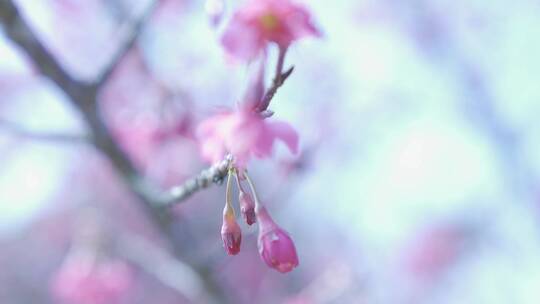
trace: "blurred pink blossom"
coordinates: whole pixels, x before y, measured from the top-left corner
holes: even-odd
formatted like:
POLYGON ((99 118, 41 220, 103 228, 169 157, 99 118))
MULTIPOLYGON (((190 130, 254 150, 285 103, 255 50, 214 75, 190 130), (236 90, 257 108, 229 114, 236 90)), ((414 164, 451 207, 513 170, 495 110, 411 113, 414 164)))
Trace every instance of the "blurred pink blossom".
MULTIPOLYGON (((170 150, 177 149, 177 154, 184 154, 180 145, 163 147, 171 142, 193 138, 192 107, 187 96, 172 92, 160 82, 155 79, 138 48, 130 51, 116 69, 111 80, 106 86, 101 94, 100 102, 104 117, 114 136, 122 148, 130 157, 137 166, 143 170, 151 170, 151 167, 156 165, 156 159, 161 158, 165 154, 172 154, 173 151, 164 153, 164 149, 170 150)), ((174 159, 168 159, 168 163, 174 162, 174 159)))
POLYGON ((440 273, 446 269, 454 263, 462 251, 464 240, 463 232, 458 227, 446 226, 441 227, 436 227, 423 233, 413 242, 411 247, 405 256, 405 260, 407 268, 413 274, 423 277, 431 277, 440 273))
POLYGON ((299 262, 294 243, 286 231, 279 227, 272 219, 264 207, 260 207, 256 209, 259 226, 258 246, 261 257, 269 267, 273 268, 282 273, 286 273, 289 272, 298 266, 299 262))
POLYGON ((310 13, 303 7, 288 0, 250 0, 234 14, 230 23, 226 29, 222 38, 222 43, 229 54, 236 58, 249 61, 254 58, 263 50, 264 50, 269 42, 275 42, 282 48, 286 48, 295 40, 308 36, 320 36, 319 30, 312 24, 310 13))
POLYGON ((107 304, 118 303, 128 292, 133 280, 132 271, 127 265, 121 262, 95 262, 92 258, 84 257, 74 257, 65 263, 56 275, 53 281, 52 290, 54 294, 62 303, 77 304, 107 304))
POLYGON ((259 158, 266 158, 271 156, 273 144, 278 139, 284 142, 292 153, 296 153, 298 149, 298 135, 294 129, 287 123, 280 121, 274 121, 270 122, 258 113, 245 109, 241 109, 237 111, 221 113, 213 116, 207 119, 200 124, 197 131, 201 146, 201 152, 204 159, 210 162, 217 162, 222 160, 227 153, 231 153, 234 158, 235 165, 240 168, 244 168, 252 156, 259 158))

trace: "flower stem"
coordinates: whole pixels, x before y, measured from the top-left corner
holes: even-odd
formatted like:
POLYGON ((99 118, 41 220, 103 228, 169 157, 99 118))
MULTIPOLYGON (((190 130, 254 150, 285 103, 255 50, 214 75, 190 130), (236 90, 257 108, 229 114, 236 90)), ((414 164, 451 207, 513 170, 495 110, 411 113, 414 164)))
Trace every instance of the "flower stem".
POLYGON ((241 183, 240 178, 240 172, 236 169, 234 169, 234 172, 237 185, 240 192, 245 192, 245 191, 241 183))
POLYGON ((232 195, 231 191, 232 185, 232 178, 233 170, 231 167, 228 172, 227 178, 226 193, 226 203, 224 212, 231 215, 235 216, 234 208, 232 206, 232 195))
POLYGON ((255 208, 256 210, 262 207, 262 205, 259 200, 259 198, 256 191, 252 181, 249 176, 246 169, 245 171, 244 169, 244 176, 245 176, 249 186, 253 195, 254 200, 255 204, 255 208))
POLYGON ((283 66, 288 47, 279 47, 279 51, 278 58, 276 66, 275 77, 274 82, 280 85, 281 85, 282 81, 283 66))
POLYGON ((257 109, 260 112, 266 111, 272 99, 276 93, 278 89, 283 85, 286 79, 290 76, 294 69, 294 66, 291 67, 284 72, 283 73, 283 68, 286 54, 288 49, 287 47, 280 47, 276 67, 275 75, 271 86, 267 89, 262 101, 257 109))

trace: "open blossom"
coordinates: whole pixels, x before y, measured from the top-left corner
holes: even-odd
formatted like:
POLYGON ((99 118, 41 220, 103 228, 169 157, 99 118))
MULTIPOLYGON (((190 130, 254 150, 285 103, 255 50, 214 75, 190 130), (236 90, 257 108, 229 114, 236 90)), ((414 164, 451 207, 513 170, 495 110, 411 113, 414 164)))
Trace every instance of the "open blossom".
POLYGON ((234 255, 238 254, 240 250, 241 240, 241 230, 235 219, 234 215, 230 213, 224 212, 223 218, 223 222, 221 230, 221 234, 224 247, 226 251, 229 255, 234 255))
POLYGON ((274 42, 283 48, 288 47, 293 41, 306 36, 319 36, 321 32, 312 24, 309 12, 303 7, 288 0, 249 0, 246 4, 235 13, 222 38, 222 43, 227 51, 234 57, 245 60, 250 60, 256 57, 267 46, 268 42, 274 42))
POLYGON ((272 219, 264 207, 259 207, 256 211, 259 224, 259 231, 258 242, 259 252, 261 257, 269 267, 273 268, 282 273, 287 273, 297 267, 299 263, 294 243, 286 231, 279 227, 272 219))
POLYGON ((266 158, 271 156, 273 146, 274 142, 278 139, 284 142, 292 153, 296 153, 298 149, 298 135, 294 129, 287 123, 279 121, 272 121, 263 118, 260 114, 248 109, 241 109, 234 112, 221 113, 207 119, 200 124, 197 132, 200 140, 202 156, 208 161, 214 163, 220 161, 229 153, 233 155, 236 166, 240 168, 244 167, 252 156, 259 158, 266 158))
POLYGON ((63 303, 70 304, 107 304, 118 303, 127 293, 132 283, 132 271, 127 265, 121 262, 97 262, 90 258, 82 257, 74 257, 66 262, 55 276, 52 287, 55 297, 63 303))

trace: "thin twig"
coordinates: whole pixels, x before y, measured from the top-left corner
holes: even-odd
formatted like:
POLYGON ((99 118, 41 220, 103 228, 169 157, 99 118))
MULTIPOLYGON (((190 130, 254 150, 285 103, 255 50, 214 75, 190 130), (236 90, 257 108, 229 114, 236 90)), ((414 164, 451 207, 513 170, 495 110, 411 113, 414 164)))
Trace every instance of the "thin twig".
MULTIPOLYGON (((270 102, 276 93, 279 88, 284 84, 287 79, 292 73, 294 70, 294 66, 292 66, 280 75, 282 76, 278 78, 275 78, 273 82, 271 87, 269 88, 265 94, 264 99, 263 97, 264 104, 268 106, 270 102)), ((267 109, 262 109, 263 111, 267 109)))
POLYGON ((287 79, 292 73, 294 70, 294 66, 292 66, 283 73, 283 67, 286 54, 288 48, 281 48, 280 46, 278 58, 276 66, 276 73, 273 80, 272 84, 266 91, 261 102, 259 107, 256 109, 260 112, 266 111, 271 101, 279 88, 284 84, 287 79))
POLYGON ((181 185, 173 187, 168 191, 154 196, 160 197, 156 201, 158 207, 167 207, 184 202, 193 194, 196 192, 206 188, 213 184, 221 184, 226 176, 230 162, 230 158, 228 158, 204 170, 194 177, 191 178, 181 185))
POLYGON ((131 17, 119 30, 119 32, 128 32, 122 36, 124 36, 123 40, 120 44, 120 46, 112 57, 107 66, 103 70, 94 86, 96 89, 102 87, 102 85, 108 82, 118 64, 134 46, 143 28, 147 21, 152 15, 158 5, 159 0, 153 0, 144 9, 142 15, 140 16, 131 17))
POLYGON ((81 84, 74 80, 64 70, 39 40, 33 34, 21 16, 18 9, 15 5, 13 1, 0 0, 0 18, 4 26, 4 29, 11 40, 21 47, 34 62, 43 74, 46 75, 63 88, 70 88, 81 84))
POLYGON ((282 76, 284 63, 288 48, 286 47, 279 47, 278 59, 276 65, 275 76, 275 80, 273 81, 277 83, 281 82, 281 78, 282 76))

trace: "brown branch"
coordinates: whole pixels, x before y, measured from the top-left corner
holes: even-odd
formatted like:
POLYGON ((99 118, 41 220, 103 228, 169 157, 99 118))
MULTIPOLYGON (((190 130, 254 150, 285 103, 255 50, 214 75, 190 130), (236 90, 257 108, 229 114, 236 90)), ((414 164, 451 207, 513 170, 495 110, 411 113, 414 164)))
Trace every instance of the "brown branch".
POLYGON ((137 176, 137 172, 134 166, 117 145, 113 139, 111 134, 101 119, 97 107, 97 93, 96 88, 77 81, 71 78, 62 68, 55 58, 48 52, 22 18, 19 11, 12 1, 0 0, 0 18, 5 26, 8 37, 23 49, 28 56, 33 59, 38 68, 42 74, 50 79, 67 94, 72 104, 79 110, 92 132, 92 141, 95 146, 109 156, 114 166, 125 176, 131 181, 137 176))
POLYGON ((36 64, 39 63, 38 67, 41 72, 46 75, 63 88, 72 88, 80 85, 69 76, 39 40, 35 37, 30 29, 24 21, 13 1, 0 0, 0 18, 4 26, 5 31, 9 38, 22 48, 26 53, 36 64))
POLYGON ((137 188, 139 176, 137 171, 132 163, 116 143, 108 129, 100 117, 97 106, 97 92, 96 88, 77 81, 72 78, 65 72, 57 61, 48 51, 29 27, 24 21, 18 9, 12 0, 0 0, 0 19, 4 25, 8 37, 13 41, 32 59, 41 73, 53 81, 57 86, 61 88, 68 97, 73 106, 78 109, 88 126, 92 132, 92 142, 97 149, 102 151, 110 159, 111 163, 119 172, 136 195, 144 210, 146 210, 157 227, 166 230, 163 213, 154 209, 149 198, 137 188))
MULTIPOLYGON (((91 143, 107 157, 132 191, 141 206, 157 229, 162 232, 172 246, 177 256, 182 252, 181 245, 174 241, 174 236, 170 228, 170 215, 166 209, 155 208, 162 200, 163 196, 153 196, 155 191, 148 191, 135 166, 114 140, 113 136, 103 121, 100 115, 97 102, 98 92, 103 81, 98 81, 97 85, 89 85, 71 78, 63 69, 56 59, 47 50, 23 19, 13 0, 0 0, 0 21, 4 26, 7 36, 21 48, 32 60, 42 74, 54 82, 68 97, 73 106, 78 109, 89 128, 92 132, 91 143)), ((223 302, 227 302, 227 298, 222 289, 210 279, 207 269, 197 269, 204 276, 208 277, 206 283, 213 293, 223 302)), ((178 198, 185 199, 198 190, 211 184, 205 183, 203 179, 196 179, 195 185, 186 188, 186 191, 178 194, 178 198)), ((125 50, 121 49, 104 74, 105 81, 117 63, 136 38, 128 39, 125 50)), ((220 178, 216 178, 214 182, 219 182, 220 178)))
MULTIPOLYGON (((79 110, 92 132, 92 143, 108 157, 113 165, 128 182, 130 186, 139 199, 147 204, 145 208, 159 219, 163 218, 163 211, 154 210, 155 206, 169 205, 186 199, 196 192, 211 185, 210 180, 214 183, 220 183, 224 175, 223 171, 212 166, 187 182, 185 185, 173 188, 169 193, 157 193, 147 182, 142 180, 138 171, 130 160, 115 141, 110 131, 102 120, 97 105, 98 91, 100 87, 79 82, 73 79, 65 72, 57 61, 45 48, 23 20, 17 8, 12 1, 1 0, 0 5, 0 19, 5 26, 9 38, 19 45, 35 62, 41 73, 50 79, 67 94, 74 106, 79 110)), ((129 46, 133 41, 134 37, 118 52, 118 56, 125 54, 129 46)), ((112 71, 119 61, 111 62, 109 70, 112 71)), ((153 10, 156 5, 150 5, 149 10, 153 10)), ((139 29, 142 25, 141 21, 137 22, 139 29)), ((104 76, 109 75, 105 72, 104 76)))

